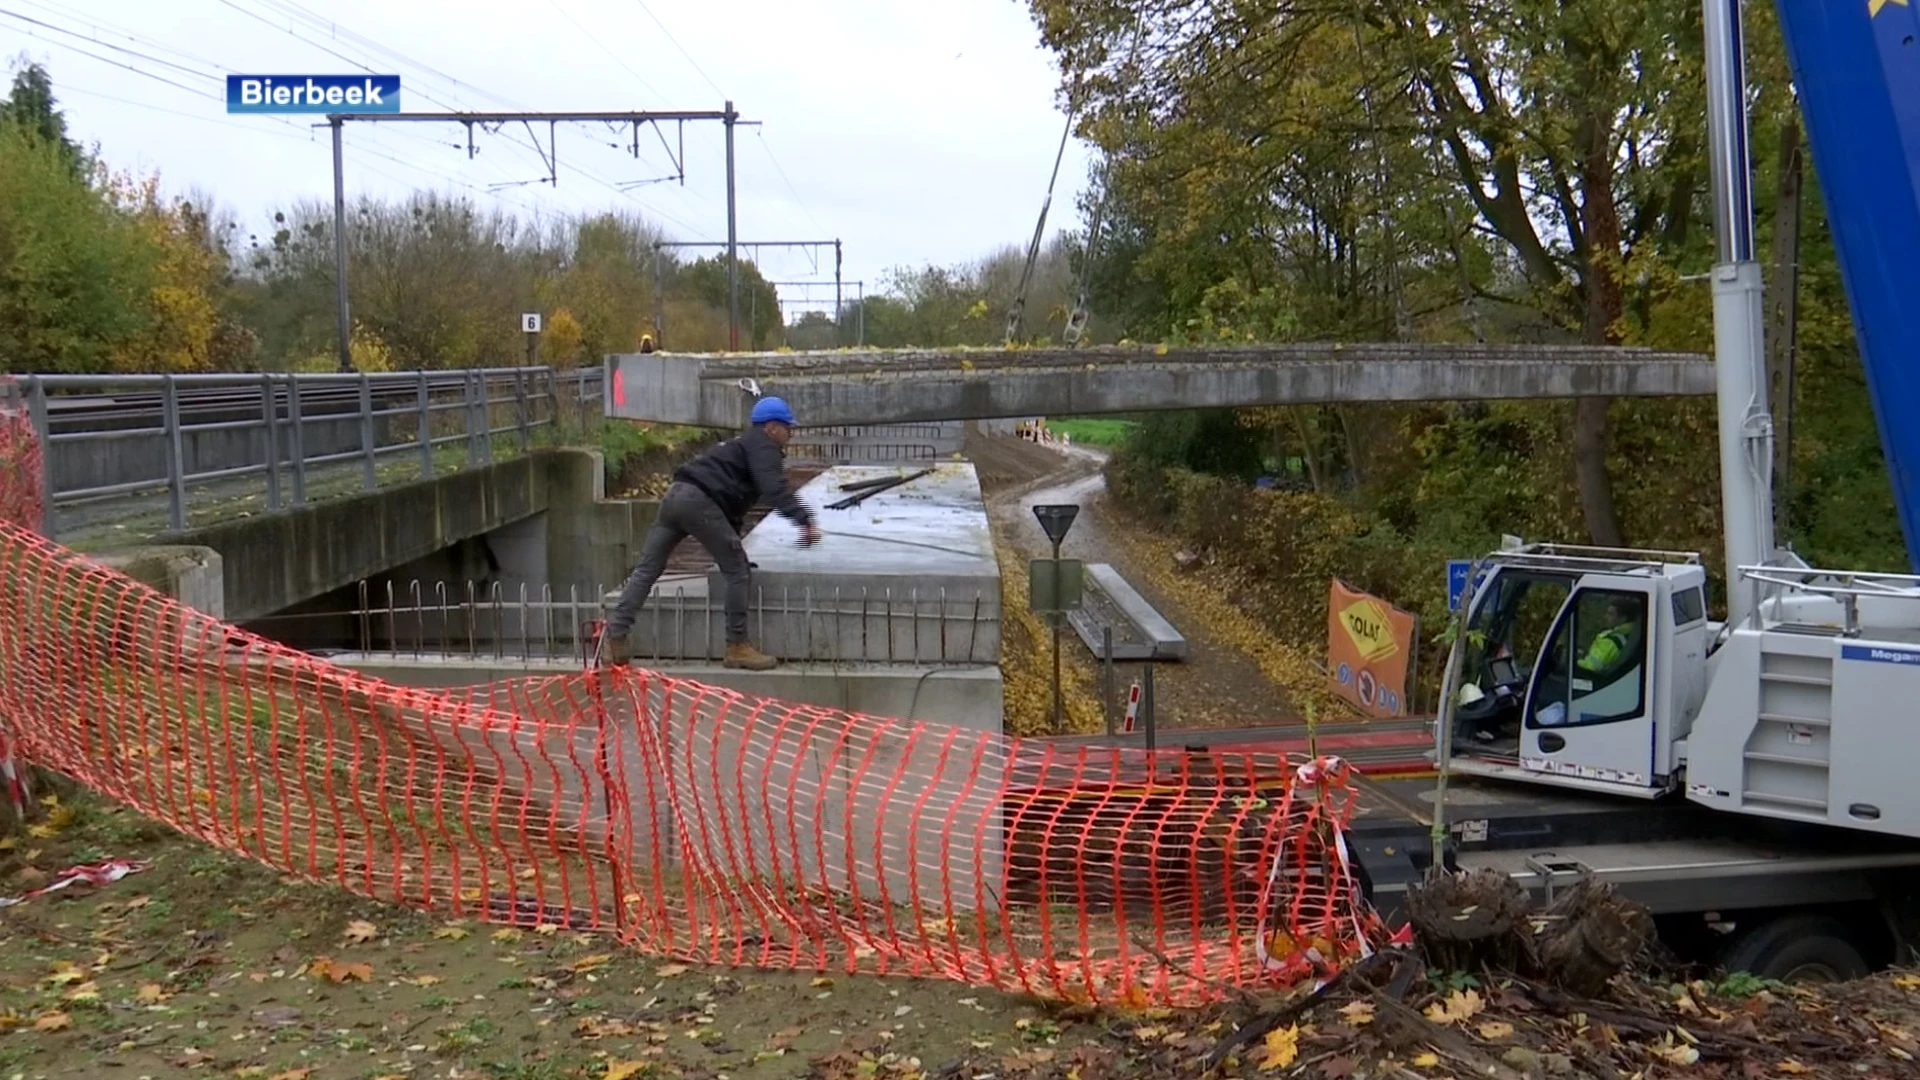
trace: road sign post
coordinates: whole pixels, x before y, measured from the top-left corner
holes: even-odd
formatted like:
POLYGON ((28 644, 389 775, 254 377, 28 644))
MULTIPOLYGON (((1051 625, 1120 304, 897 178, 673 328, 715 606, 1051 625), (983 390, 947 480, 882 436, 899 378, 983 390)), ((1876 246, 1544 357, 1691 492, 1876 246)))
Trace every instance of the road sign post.
MULTIPOLYGON (((1082 567, 1078 560, 1072 560, 1071 571, 1066 567, 1060 557, 1061 546, 1079 512, 1078 504, 1042 504, 1033 506, 1033 513, 1051 543, 1052 549, 1050 572, 1054 603, 1047 613, 1052 624, 1052 655, 1053 727, 1056 733, 1060 732, 1063 709, 1061 679, 1061 652, 1062 630, 1068 608, 1062 602, 1067 598, 1066 576, 1071 573, 1072 609, 1080 607, 1082 567)), ((1030 568, 1030 587, 1041 576, 1030 568)), ((1037 598, 1030 590, 1030 604, 1037 598)))
POLYGON ((542 325, 542 318, 540 314, 530 312, 521 314, 521 325, 526 338, 526 362, 528 366, 535 366, 537 354, 537 344, 542 325))

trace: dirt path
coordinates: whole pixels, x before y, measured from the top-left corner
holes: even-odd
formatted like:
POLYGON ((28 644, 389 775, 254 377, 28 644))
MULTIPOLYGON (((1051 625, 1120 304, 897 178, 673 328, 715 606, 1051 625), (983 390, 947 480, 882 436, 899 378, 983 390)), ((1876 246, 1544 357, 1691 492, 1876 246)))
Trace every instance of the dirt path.
MULTIPOLYGON (((1076 447, 1064 452, 1015 439, 969 436, 968 452, 980 468, 995 528, 1028 558, 1047 555, 1051 546, 1031 510, 1036 504, 1069 503, 1083 507, 1062 547, 1063 556, 1110 564, 1188 639, 1187 660, 1155 665, 1157 719, 1162 728, 1215 728, 1287 723, 1300 718, 1285 690, 1268 676, 1272 662, 1252 651, 1271 647, 1271 642, 1249 642, 1245 621, 1222 619, 1217 604, 1194 603, 1166 586, 1168 574, 1156 572, 1150 561, 1165 556, 1155 545, 1139 543, 1115 518, 1109 506, 1103 472, 1107 456, 1100 450, 1076 447)), ((1140 677, 1141 664, 1118 664, 1115 683, 1122 688, 1140 677)), ((1064 654, 1097 671, 1094 660, 1082 646, 1064 654)))

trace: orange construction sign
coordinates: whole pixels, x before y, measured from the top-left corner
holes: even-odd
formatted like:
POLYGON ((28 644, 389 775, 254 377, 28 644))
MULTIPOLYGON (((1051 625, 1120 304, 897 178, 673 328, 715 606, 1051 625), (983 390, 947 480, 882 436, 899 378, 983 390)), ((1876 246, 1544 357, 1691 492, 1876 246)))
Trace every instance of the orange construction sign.
POLYGON ((1413 656, 1417 617, 1369 594, 1351 589, 1337 579, 1331 581, 1328 605, 1329 632, 1327 662, 1329 690, 1353 704, 1370 716, 1387 717, 1407 715, 1408 677, 1413 656))

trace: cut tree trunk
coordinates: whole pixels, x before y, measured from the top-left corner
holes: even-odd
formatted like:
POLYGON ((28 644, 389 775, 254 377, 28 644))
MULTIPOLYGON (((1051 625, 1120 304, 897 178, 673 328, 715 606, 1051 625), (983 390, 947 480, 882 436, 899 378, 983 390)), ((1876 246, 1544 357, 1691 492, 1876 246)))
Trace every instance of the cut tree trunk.
MULTIPOLYGON (((1585 240, 1585 341, 1595 345, 1619 345, 1619 323, 1624 311, 1624 296, 1620 280, 1622 231, 1613 187, 1614 173, 1610 119, 1597 108, 1579 125, 1584 146, 1580 164, 1582 230, 1585 240)), ((1593 544, 1610 547, 1626 546, 1614 503, 1606 463, 1606 431, 1610 399, 1582 397, 1576 401, 1574 427, 1575 472, 1584 516, 1593 544)))
POLYGON ((1625 547, 1625 539, 1612 496, 1610 479, 1606 465, 1608 412, 1611 398, 1584 397, 1576 400, 1575 407, 1573 444, 1576 478, 1583 514, 1592 544, 1604 547, 1625 547))
POLYGON ((1509 875, 1483 868, 1463 875, 1444 874, 1408 890, 1407 912, 1421 946, 1434 966, 1448 971, 1514 970, 1524 957, 1524 933, 1532 905, 1530 897, 1509 875))
POLYGON ((1588 997, 1600 996, 1614 976, 1645 954, 1655 939, 1655 924, 1645 908, 1621 899, 1610 886, 1588 880, 1579 882, 1561 895, 1545 914, 1543 930, 1533 939, 1534 965, 1540 975, 1572 993, 1588 997))

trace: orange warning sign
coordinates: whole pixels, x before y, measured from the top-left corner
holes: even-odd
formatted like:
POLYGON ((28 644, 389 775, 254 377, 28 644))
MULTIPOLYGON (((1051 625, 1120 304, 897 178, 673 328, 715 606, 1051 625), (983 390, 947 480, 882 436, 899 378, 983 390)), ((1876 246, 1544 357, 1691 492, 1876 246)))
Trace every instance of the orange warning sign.
POLYGON ((1416 629, 1415 616, 1369 594, 1351 589, 1336 579, 1331 582, 1328 602, 1329 632, 1327 663, 1329 690, 1373 716, 1387 717, 1407 715, 1407 682, 1416 629))

